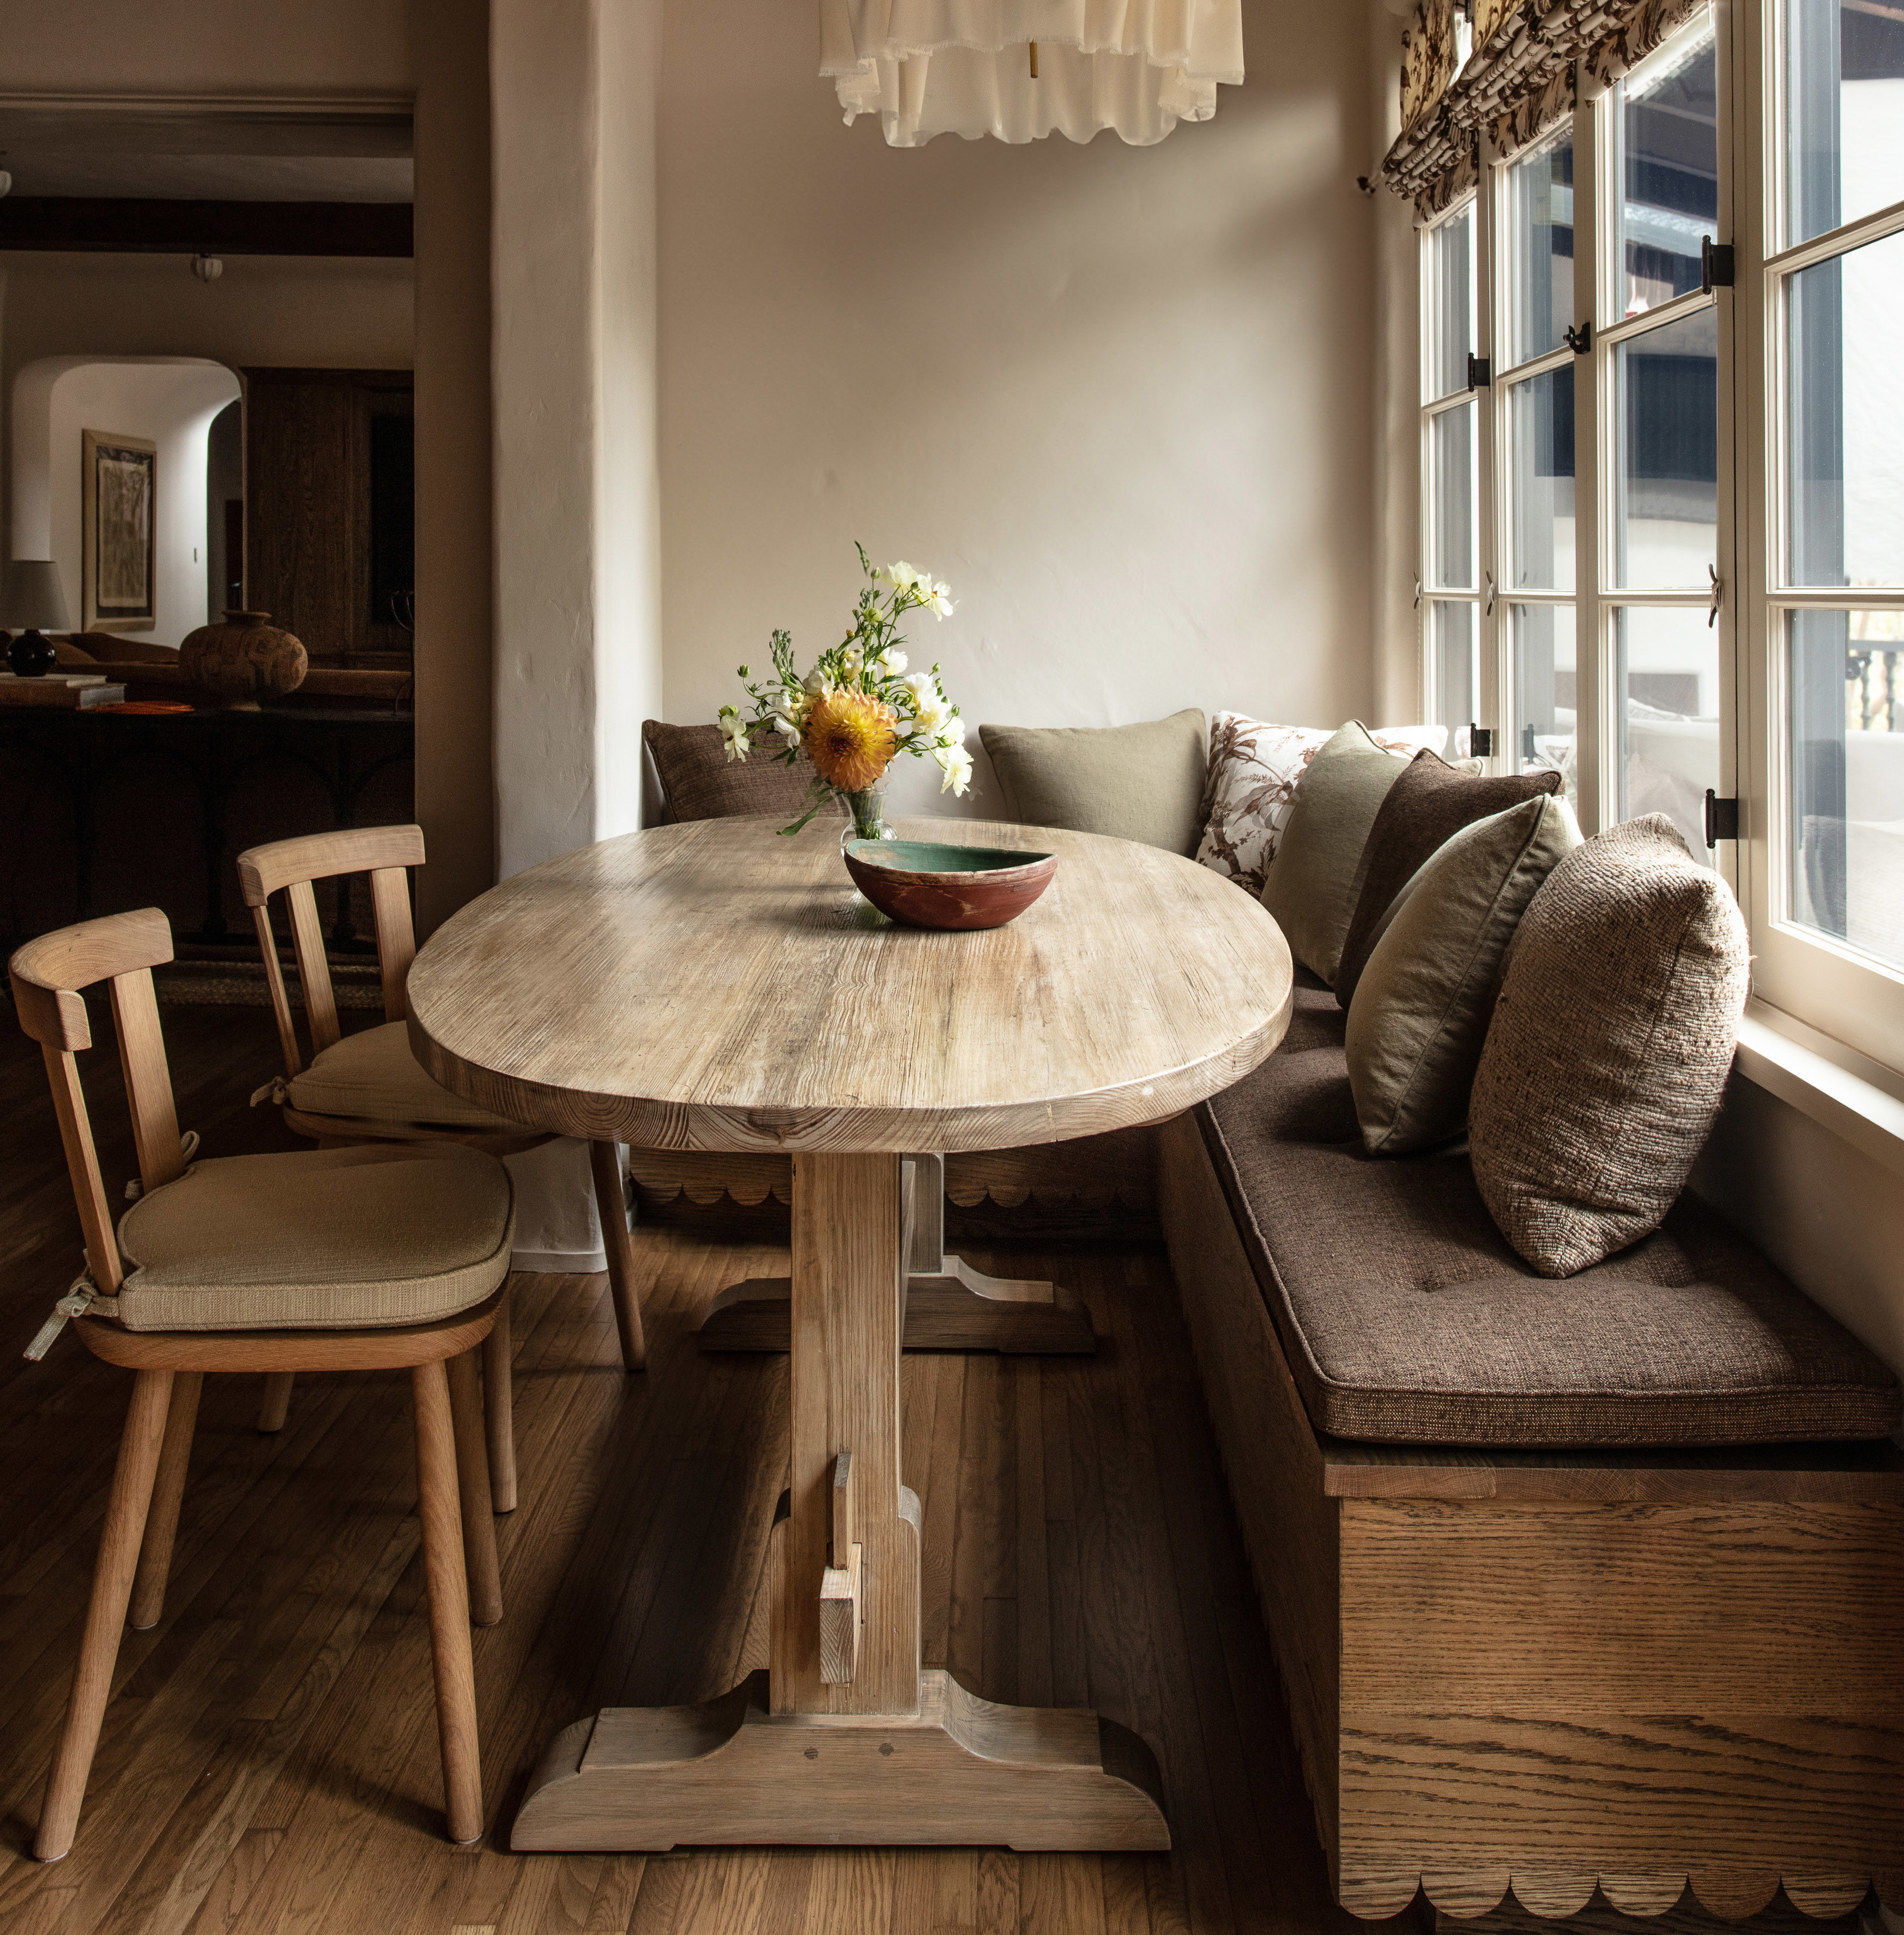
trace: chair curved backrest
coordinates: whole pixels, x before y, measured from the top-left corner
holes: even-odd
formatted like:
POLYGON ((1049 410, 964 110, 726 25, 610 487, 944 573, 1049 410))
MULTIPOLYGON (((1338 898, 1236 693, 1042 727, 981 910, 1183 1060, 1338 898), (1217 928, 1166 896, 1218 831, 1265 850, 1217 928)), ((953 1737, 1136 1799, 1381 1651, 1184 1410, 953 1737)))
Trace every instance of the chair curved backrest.
POLYGON ((45 934, 20 946, 11 958, 10 978, 22 1027, 42 1047, 93 1279, 104 1294, 115 1293, 123 1276, 113 1218, 106 1195, 74 1053, 93 1044, 83 990, 103 980, 109 983, 143 1186, 149 1192, 182 1174, 185 1159, 150 971, 174 958, 170 924, 162 910, 152 908, 96 919, 45 934))
POLYGON ((258 931, 288 1077, 299 1075, 303 1066, 270 916, 270 896, 285 889, 295 959, 310 1029, 312 1058, 339 1040, 341 1031, 312 882, 364 871, 369 875, 386 1022, 407 1019, 406 978, 416 950, 406 869, 425 862, 422 829, 412 825, 345 829, 288 839, 248 849, 237 857, 240 889, 258 931))

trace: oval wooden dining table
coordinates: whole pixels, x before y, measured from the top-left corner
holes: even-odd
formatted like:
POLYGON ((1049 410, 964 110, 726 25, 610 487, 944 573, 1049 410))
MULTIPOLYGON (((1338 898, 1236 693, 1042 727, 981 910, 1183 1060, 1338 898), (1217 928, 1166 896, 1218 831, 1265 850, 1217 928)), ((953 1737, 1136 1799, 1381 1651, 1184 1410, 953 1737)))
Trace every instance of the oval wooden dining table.
MULTIPOLYGON (((665 1149, 792 1152, 791 1487, 769 1544, 773 1602, 768 1671, 699 1707, 607 1709, 564 1730, 550 1746, 513 1825, 515 1849, 653 1851, 683 1844, 1003 1845, 1020 1849, 1123 1850, 1169 1846, 1155 1759, 1135 1733, 1091 1712, 993 1705, 920 1661, 919 1505, 900 1470, 908 1155, 1025 1146, 1160 1121, 1235 1082, 1275 1050, 1287 1025, 1293 978, 1286 943, 1257 901, 1209 869, 1146 846, 1049 829, 956 822, 959 841, 1059 856, 1052 887, 1011 925, 983 932, 929 932, 893 925, 857 895, 831 829, 781 838, 768 820, 722 819, 606 840, 514 877, 464 907, 418 953, 409 978, 410 1040, 419 1061, 439 1082, 494 1111, 567 1136, 665 1149)), ((904 837, 929 838, 948 822, 902 822, 904 837)))

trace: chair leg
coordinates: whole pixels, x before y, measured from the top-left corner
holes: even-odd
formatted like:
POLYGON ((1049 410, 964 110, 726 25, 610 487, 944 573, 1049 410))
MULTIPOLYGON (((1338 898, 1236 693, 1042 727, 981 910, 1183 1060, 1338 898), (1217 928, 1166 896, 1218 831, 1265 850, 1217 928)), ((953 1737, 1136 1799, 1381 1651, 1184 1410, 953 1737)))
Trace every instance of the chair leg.
POLYGON ((632 1244, 627 1225, 626 1198, 617 1145, 613 1141, 593 1140, 590 1145, 591 1169, 625 1370, 633 1373, 645 1368, 645 1344, 637 1289, 632 1244))
POLYGON ((156 1626, 162 1615, 202 1385, 202 1373, 175 1372, 163 1439, 128 1614, 128 1624, 137 1632, 156 1626))
POLYGON ((447 1375, 442 1363, 430 1363, 412 1368, 412 1387, 419 1481, 419 1508, 432 1638, 433 1671, 449 1840, 459 1844, 474 1842, 483 1834, 483 1817, 477 1719, 457 1482, 455 1438, 447 1375))
POLYGON ((146 1369, 137 1373, 116 1465, 66 1719, 46 1789, 34 1849, 36 1859, 50 1862, 63 1858, 71 1846, 111 1685, 165 1430, 174 1373, 146 1369))
POLYGON ((267 1374, 256 1428, 262 1433, 273 1434, 282 1429, 286 1420, 295 1374, 291 1372, 267 1374))
POLYGON ((517 1502, 517 1482, 513 1432, 512 1348, 508 1300, 505 1299, 497 1309, 493 1327, 482 1345, 484 1410, 493 1509, 499 1514, 513 1511, 517 1502))
POLYGON ((477 1351, 472 1348, 448 1361, 445 1366, 454 1423, 461 1523, 471 1619, 474 1625, 487 1627, 498 1623, 503 1617, 477 1351))

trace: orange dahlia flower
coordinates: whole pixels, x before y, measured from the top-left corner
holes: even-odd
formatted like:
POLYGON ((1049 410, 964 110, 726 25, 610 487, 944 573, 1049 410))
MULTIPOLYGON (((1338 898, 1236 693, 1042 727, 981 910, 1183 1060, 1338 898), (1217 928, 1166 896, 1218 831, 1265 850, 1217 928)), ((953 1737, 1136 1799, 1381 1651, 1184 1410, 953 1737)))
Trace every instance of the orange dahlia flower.
POLYGON ((822 695, 810 709, 803 730, 803 744, 820 777, 838 792, 858 792, 877 783, 897 751, 897 715, 892 709, 869 695, 842 690, 822 695))

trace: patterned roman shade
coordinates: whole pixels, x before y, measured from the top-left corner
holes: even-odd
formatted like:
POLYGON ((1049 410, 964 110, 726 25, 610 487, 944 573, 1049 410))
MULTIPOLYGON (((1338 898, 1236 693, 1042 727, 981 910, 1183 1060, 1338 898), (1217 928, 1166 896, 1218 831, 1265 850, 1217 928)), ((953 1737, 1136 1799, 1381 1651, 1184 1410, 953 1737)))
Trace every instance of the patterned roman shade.
POLYGON ((1393 191, 1414 199, 1425 219, 1446 207, 1475 180, 1478 137, 1485 130, 1500 152, 1521 147, 1573 112, 1579 64, 1601 82, 1611 82, 1648 54, 1685 22, 1708 10, 1711 0, 1473 0, 1473 49, 1459 73, 1454 71, 1454 0, 1420 0, 1408 35, 1402 83, 1402 133, 1383 162, 1380 178, 1393 191))

